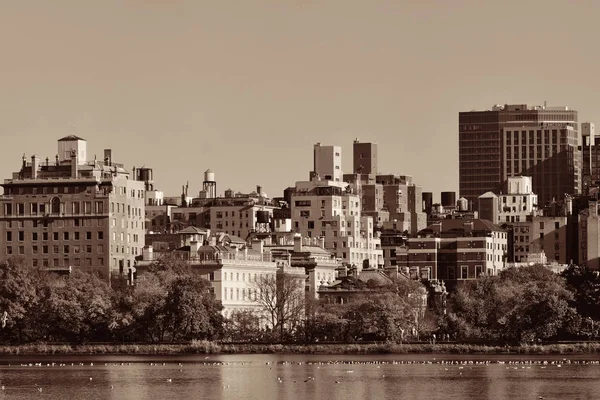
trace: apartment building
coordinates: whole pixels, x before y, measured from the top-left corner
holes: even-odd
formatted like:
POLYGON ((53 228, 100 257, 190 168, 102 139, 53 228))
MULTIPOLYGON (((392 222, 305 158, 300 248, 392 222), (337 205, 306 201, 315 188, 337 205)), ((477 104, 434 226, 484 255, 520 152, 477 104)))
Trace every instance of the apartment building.
POLYGON ((292 218, 292 226, 294 231, 310 238, 323 237, 325 241, 325 248, 329 249, 344 262, 362 267, 367 261, 370 266, 378 266, 383 265, 383 254, 380 247, 380 241, 373 233, 374 224, 372 217, 363 217, 361 213, 360 196, 347 191, 343 187, 329 186, 327 182, 315 181, 311 189, 298 190, 292 196, 291 214, 292 218))
POLYGON ((550 201, 552 197, 561 198, 566 193, 577 193, 581 190, 580 173, 580 154, 578 148, 578 130, 577 111, 564 107, 530 106, 523 104, 515 105, 494 105, 491 110, 459 112, 459 175, 460 195, 466 197, 469 203, 477 207, 477 197, 489 191, 498 194, 505 180, 510 176, 525 175, 533 177, 533 187, 542 202, 550 201))
POLYGON ((489 221, 480 219, 469 220, 447 219, 434 224, 419 232, 416 238, 408 238, 404 255, 397 254, 396 266, 414 279, 442 280, 450 290, 462 281, 475 279, 482 274, 495 275, 504 268, 507 251, 507 232, 489 221))
POLYGON ((35 154, 29 163, 23 156, 21 169, 3 182, 4 194, 0 199, 0 258, 15 256, 21 257, 29 266, 49 270, 68 270, 76 268, 93 273, 108 281, 113 277, 126 275, 144 246, 145 213, 144 184, 133 179, 123 165, 112 161, 112 150, 104 150, 104 160, 87 161, 87 141, 76 136, 68 136, 58 140, 58 151, 53 163, 47 157, 44 162, 35 154))

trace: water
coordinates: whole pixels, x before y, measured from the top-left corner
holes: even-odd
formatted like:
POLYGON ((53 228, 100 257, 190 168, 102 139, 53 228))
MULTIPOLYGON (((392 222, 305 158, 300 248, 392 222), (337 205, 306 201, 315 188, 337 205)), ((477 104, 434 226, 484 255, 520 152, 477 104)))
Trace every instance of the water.
POLYGON ((528 356, 378 355, 356 356, 272 355, 223 355, 219 356, 184 356, 170 357, 114 356, 65 357, 55 356, 31 357, 5 357, 0 359, 0 398, 13 399, 43 398, 48 399, 147 399, 152 400, 183 399, 290 399, 341 400, 366 399, 540 399, 591 399, 600 397, 600 365, 588 364, 600 357, 584 356, 568 357, 570 364, 561 356, 528 356), (439 364, 443 360, 466 361, 491 361, 491 364, 455 365, 439 364), (507 364, 516 360, 549 361, 548 365, 507 364), (559 367, 551 361, 562 363, 559 367))

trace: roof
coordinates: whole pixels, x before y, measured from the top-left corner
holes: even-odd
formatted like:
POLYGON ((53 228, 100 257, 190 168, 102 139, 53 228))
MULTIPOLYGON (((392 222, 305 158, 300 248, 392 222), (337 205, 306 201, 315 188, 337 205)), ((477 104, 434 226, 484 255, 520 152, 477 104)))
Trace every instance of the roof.
POLYGON ((487 192, 479 196, 478 198, 497 198, 498 196, 492 192, 490 191, 487 192))
MULTIPOLYGON (((441 224, 441 232, 447 232, 453 230, 461 230, 465 229, 465 224, 473 223, 472 231, 489 231, 506 232, 501 227, 492 223, 491 221, 483 219, 443 219, 435 224, 441 224)), ((423 230, 429 230, 431 231, 436 230, 433 226, 434 224, 428 226, 423 230)))
POLYGON ((233 250, 230 248, 225 246, 219 245, 204 245, 199 247, 198 252, 207 253, 227 252, 231 252, 233 250))
MULTIPOLYGON (((310 253, 314 253, 330 255, 331 252, 318 246, 310 245, 302 245, 302 252, 310 253)), ((293 245, 268 245, 264 246, 271 251, 287 251, 294 252, 295 246, 293 245)))
POLYGON ((184 229, 181 230, 177 233, 182 234, 206 234, 207 232, 194 226, 189 226, 184 229))
POLYGON ((358 279, 364 282, 366 282, 370 280, 374 280, 377 284, 383 286, 389 284, 393 282, 391 278, 384 273, 383 271, 371 269, 363 269, 358 275, 358 279))
POLYGON ((79 137, 74 135, 68 135, 58 140, 59 142, 62 141, 75 141, 80 140, 85 141, 85 139, 79 137))
POLYGON ((230 242, 231 243, 235 243, 246 244, 246 241, 243 239, 237 236, 229 234, 225 234, 224 233, 223 238, 224 243, 226 240, 230 242))

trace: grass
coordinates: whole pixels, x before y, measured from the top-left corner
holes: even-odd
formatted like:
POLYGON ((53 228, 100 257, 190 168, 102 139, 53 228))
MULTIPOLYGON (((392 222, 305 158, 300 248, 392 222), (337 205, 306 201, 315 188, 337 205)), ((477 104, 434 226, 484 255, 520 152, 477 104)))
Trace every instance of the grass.
POLYGON ((194 341, 188 344, 49 344, 43 343, 9 346, 0 346, 0 355, 172 355, 195 354, 318 354, 327 355, 394 354, 533 354, 544 355, 567 354, 600 354, 600 343, 573 343, 536 345, 502 346, 475 344, 446 343, 432 344, 404 344, 388 343, 366 344, 320 344, 298 345, 270 344, 221 344, 209 341, 194 341))

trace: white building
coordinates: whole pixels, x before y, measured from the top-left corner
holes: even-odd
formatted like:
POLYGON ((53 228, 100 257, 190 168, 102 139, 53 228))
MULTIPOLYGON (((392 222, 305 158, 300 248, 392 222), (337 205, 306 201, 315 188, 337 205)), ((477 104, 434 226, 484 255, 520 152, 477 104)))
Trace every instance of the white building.
POLYGON ((527 176, 521 176, 517 177, 509 177, 507 181, 507 193, 499 195, 499 201, 498 220, 493 222, 498 224, 507 223, 521 222, 526 220, 528 216, 532 215, 535 210, 537 210, 538 198, 537 194, 533 193, 532 184, 532 178, 527 176))
POLYGON ((314 145, 314 167, 313 174, 311 174, 311 179, 315 175, 324 180, 331 180, 337 182, 343 182, 342 161, 342 150, 340 146, 323 146, 319 143, 314 145))
POLYGON ((380 239, 374 236, 373 230, 374 226, 372 217, 361 216, 361 199, 359 195, 347 190, 348 184, 328 181, 319 181, 315 179, 310 182, 296 182, 296 192, 292 195, 291 214, 292 222, 294 231, 310 238, 321 237, 325 239, 325 248, 331 251, 344 262, 355 265, 361 270, 363 266, 363 262, 367 260, 370 267, 376 267, 383 266, 383 253, 380 239))

